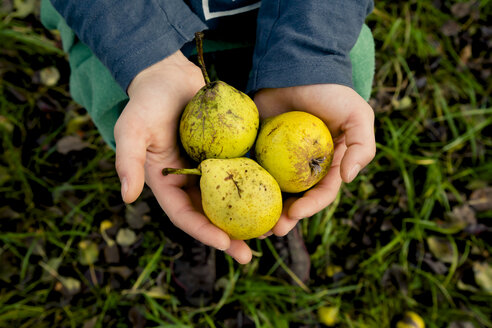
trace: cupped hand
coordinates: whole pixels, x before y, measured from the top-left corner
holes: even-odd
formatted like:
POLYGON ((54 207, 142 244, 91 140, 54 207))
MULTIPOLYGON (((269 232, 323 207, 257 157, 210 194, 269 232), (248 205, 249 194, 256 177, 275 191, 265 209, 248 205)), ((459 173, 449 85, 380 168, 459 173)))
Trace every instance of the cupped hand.
POLYGON ((202 212, 201 199, 196 176, 174 175, 163 176, 161 172, 164 167, 189 167, 178 146, 178 126, 181 113, 189 101, 204 84, 201 70, 178 51, 174 54, 140 72, 133 80, 128 89, 129 101, 118 120, 114 130, 116 145, 116 169, 122 185, 121 190, 123 199, 127 204, 135 201, 141 193, 145 182, 149 186, 161 207, 173 223, 189 235, 207 245, 223 250, 242 264, 251 261, 251 251, 244 241, 231 240, 226 233, 212 224, 202 212))
POLYGON ((312 216, 333 202, 340 188, 342 182, 351 182, 357 175, 375 156, 374 113, 369 104, 352 89, 345 86, 333 84, 318 84, 311 85, 271 89, 263 89, 255 94, 254 100, 258 108, 262 119, 288 111, 297 110, 311 113, 323 120, 332 134, 334 140, 335 150, 332 164, 326 176, 314 187, 306 192, 300 197, 291 197, 285 200, 282 216, 272 231, 275 235, 282 236, 288 233, 297 223, 300 219, 312 216))

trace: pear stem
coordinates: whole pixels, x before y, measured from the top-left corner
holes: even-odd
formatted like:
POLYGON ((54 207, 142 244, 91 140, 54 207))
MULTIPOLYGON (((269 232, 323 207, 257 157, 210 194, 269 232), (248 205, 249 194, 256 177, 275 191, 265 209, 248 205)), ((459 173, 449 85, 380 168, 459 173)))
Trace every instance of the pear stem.
POLYGON ((204 60, 203 51, 203 41, 204 33, 202 32, 196 32, 195 34, 196 46, 197 48, 198 62, 202 72, 206 85, 210 85, 211 82, 207 72, 204 60))
POLYGON ((178 174, 197 175, 201 175, 201 170, 197 168, 191 168, 193 169, 187 168, 165 168, 162 170, 162 174, 165 176, 171 174, 178 174))

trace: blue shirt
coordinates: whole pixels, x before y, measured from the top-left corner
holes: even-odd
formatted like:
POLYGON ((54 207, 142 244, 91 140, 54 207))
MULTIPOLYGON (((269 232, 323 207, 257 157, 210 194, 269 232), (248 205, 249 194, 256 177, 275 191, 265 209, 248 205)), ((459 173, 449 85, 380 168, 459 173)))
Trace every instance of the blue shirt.
POLYGON ((91 1, 69 0, 50 0, 81 41, 85 43, 110 71, 122 89, 126 90, 133 78, 142 70, 190 44, 196 32, 209 29, 226 39, 251 38, 254 45, 252 68, 246 91, 252 93, 263 88, 275 88, 324 83, 334 83, 352 87, 352 75, 349 53, 356 41, 366 17, 373 9, 373 0, 261 0, 142 0, 103 0, 91 1))

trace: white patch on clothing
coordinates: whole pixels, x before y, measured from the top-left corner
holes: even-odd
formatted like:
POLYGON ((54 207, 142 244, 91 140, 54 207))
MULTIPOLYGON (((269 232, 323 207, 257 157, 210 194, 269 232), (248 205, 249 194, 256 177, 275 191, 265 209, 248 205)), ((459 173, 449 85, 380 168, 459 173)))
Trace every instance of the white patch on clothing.
POLYGON ((219 17, 234 15, 253 10, 259 8, 261 4, 261 0, 256 3, 252 4, 242 7, 229 10, 222 11, 210 12, 209 1, 210 0, 202 0, 202 5, 205 19, 208 20, 219 17))

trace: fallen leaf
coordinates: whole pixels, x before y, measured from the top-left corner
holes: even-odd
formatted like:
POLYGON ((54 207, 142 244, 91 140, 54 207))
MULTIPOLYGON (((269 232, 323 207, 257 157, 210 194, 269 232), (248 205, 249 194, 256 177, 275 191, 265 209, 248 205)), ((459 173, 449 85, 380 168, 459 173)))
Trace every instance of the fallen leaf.
POLYGON ((473 191, 467 204, 477 211, 480 212, 491 210, 492 210, 492 187, 484 187, 473 191))
POLYGON ((91 241, 82 241, 78 244, 79 248, 79 262, 83 265, 89 265, 94 264, 97 260, 99 255, 99 251, 98 246, 97 244, 91 241))
POLYGON ((88 143, 84 142, 79 136, 73 135, 63 136, 60 140, 59 139, 56 145, 56 148, 58 152, 65 155, 72 151, 79 151, 84 149, 88 147, 88 143))
POLYGON ((97 322, 98 320, 98 316, 95 316, 85 321, 82 328, 92 328, 96 327, 97 322))
POLYGON ((449 263, 453 262, 454 256, 454 252, 449 241, 447 239, 433 236, 427 238, 427 243, 431 252, 434 256, 436 258, 441 261, 445 263, 449 263))
POLYGON ((464 17, 470 15, 472 6, 473 6, 473 1, 469 1, 467 2, 462 2, 456 3, 451 6, 451 11, 454 17, 458 18, 459 19, 464 17))
POLYGON ((470 206, 466 205, 461 205, 463 206, 455 206, 452 211, 452 218, 457 221, 465 223, 467 225, 476 224, 477 222, 474 211, 470 206))
POLYGON ((461 50, 460 55, 460 59, 462 63, 466 65, 471 57, 472 55, 472 48, 470 44, 468 44, 461 50))
POLYGON ((471 226, 475 226, 477 222, 475 212, 469 205, 465 204, 466 205, 457 206, 453 207, 452 212, 446 212, 445 215, 446 221, 438 222, 439 226, 444 229, 445 229, 451 233, 456 233, 471 226))
POLYGON ((125 280, 129 278, 133 272, 133 271, 126 266, 113 266, 108 269, 108 272, 112 273, 117 274, 123 278, 125 280))
POLYGON ((473 262, 473 269, 476 283, 481 287, 481 289, 488 293, 492 295, 492 265, 491 265, 487 263, 473 262))
POLYGON ((125 215, 126 220, 130 227, 134 229, 141 229, 144 225, 150 221, 150 217, 146 214, 150 212, 150 208, 146 202, 141 201, 133 205, 127 205, 125 215))
POLYGON ((136 242, 137 238, 137 237, 134 231, 130 229, 124 228, 123 228, 118 231, 116 238, 116 242, 121 246, 130 246, 136 242))
POLYGON ((448 328, 475 328, 475 326, 472 322, 468 321, 454 321, 449 324, 448 328))
POLYGON ((34 14, 37 8, 37 0, 14 0, 14 6, 15 10, 13 14, 14 17, 24 18, 31 14, 34 14))
POLYGON ((72 277, 66 277, 60 276, 59 279, 63 287, 61 290, 62 293, 68 296, 72 296, 80 292, 81 288, 81 282, 78 280, 72 277))
POLYGON ((47 67, 43 69, 39 72, 40 76, 40 82, 44 85, 49 87, 54 86, 57 84, 60 78, 60 73, 56 67, 52 66, 53 67, 47 67))
POLYGON ((111 244, 113 245, 106 245, 104 248, 104 254, 106 262, 107 263, 118 263, 120 260, 119 250, 116 244, 111 244))
POLYGON ((449 36, 453 36, 457 35, 461 30, 461 27, 456 21, 452 20, 448 20, 441 28, 441 31, 444 35, 449 36))

